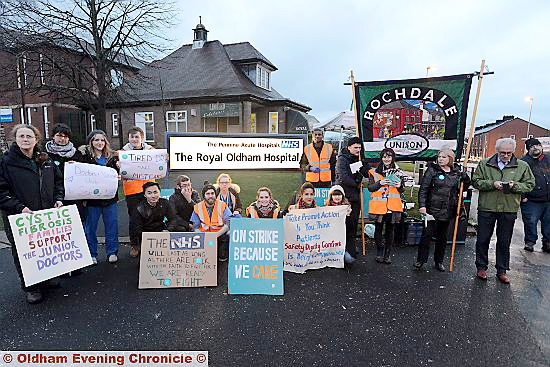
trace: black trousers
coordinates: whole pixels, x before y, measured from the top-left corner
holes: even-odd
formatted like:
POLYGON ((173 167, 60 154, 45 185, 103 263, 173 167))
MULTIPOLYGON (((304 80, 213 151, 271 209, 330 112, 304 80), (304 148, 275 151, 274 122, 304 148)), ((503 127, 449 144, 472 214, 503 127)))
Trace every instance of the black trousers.
POLYGON ((135 230, 136 228, 133 218, 132 214, 136 210, 138 205, 144 198, 143 193, 138 193, 140 194, 135 194, 126 196, 126 201, 128 213, 129 221, 129 237, 131 246, 137 246, 141 242, 139 237, 141 234, 135 230))
POLYGON ((418 251, 417 261, 419 262, 426 263, 428 259, 430 244, 433 237, 435 237, 434 260, 435 264, 439 264, 443 262, 447 240, 447 233, 450 221, 443 221, 433 220, 428 222, 428 226, 423 229, 422 236, 418 251))
POLYGON ((496 225, 496 235, 497 239, 496 248, 496 264, 497 274, 504 274, 509 270, 510 250, 510 244, 514 227, 514 223, 517 217, 517 213, 478 211, 478 231, 476 245, 476 266, 478 270, 487 270, 488 266, 488 251, 491 238, 496 225))
POLYGON ((349 203, 352 209, 350 215, 346 217, 346 250, 351 256, 355 258, 357 257, 356 244, 356 236, 359 219, 361 203, 357 201, 353 201, 349 203))
POLYGON ((377 248, 377 256, 388 257, 391 255, 391 249, 393 245, 394 239, 394 230, 395 226, 392 222, 392 212, 384 215, 381 222, 375 222, 375 229, 374 238, 377 248), (382 239, 382 232, 385 226, 384 237, 384 242, 382 239))

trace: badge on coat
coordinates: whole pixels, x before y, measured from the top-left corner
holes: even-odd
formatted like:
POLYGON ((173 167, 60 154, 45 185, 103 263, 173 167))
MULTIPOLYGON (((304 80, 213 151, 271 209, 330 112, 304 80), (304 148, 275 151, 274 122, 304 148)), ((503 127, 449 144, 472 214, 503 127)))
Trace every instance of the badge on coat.
POLYGON ((442 174, 441 173, 438 177, 439 180, 444 180, 445 176, 442 174))

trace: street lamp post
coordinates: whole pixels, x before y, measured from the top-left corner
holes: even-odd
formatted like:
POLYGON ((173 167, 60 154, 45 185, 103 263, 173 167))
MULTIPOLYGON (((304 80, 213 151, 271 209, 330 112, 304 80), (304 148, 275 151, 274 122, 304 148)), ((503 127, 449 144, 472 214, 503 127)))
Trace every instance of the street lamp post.
POLYGON ((526 138, 529 139, 530 125, 531 116, 533 104, 533 97, 531 96, 525 98, 526 101, 529 102, 530 107, 529 112, 528 122, 526 138))

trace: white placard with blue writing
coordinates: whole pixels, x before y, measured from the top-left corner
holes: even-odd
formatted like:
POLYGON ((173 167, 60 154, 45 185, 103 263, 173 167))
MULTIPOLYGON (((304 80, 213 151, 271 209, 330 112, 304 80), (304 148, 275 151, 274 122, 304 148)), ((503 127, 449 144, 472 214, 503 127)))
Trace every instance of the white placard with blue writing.
POLYGON ((122 178, 132 180, 148 180, 164 178, 167 173, 167 149, 150 149, 148 150, 139 150, 119 151, 120 167, 120 174, 122 178))
POLYGON ((345 221, 347 216, 348 206, 333 206, 291 210, 284 218, 284 231, 285 235, 284 244, 284 270, 297 273, 303 273, 307 270, 328 267, 343 268, 344 264, 343 259, 345 251, 346 235, 345 221))

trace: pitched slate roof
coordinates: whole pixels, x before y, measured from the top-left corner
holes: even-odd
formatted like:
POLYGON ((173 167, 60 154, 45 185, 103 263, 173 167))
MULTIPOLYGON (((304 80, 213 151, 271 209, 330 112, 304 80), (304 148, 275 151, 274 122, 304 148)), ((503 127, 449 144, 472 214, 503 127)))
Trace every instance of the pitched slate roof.
POLYGON ((231 61, 243 63, 250 62, 261 61, 269 66, 274 70, 278 70, 271 62, 256 49, 248 42, 240 42, 242 43, 228 44, 224 45, 224 47, 231 60, 231 61))
POLYGON ((136 76, 126 81, 123 87, 122 103, 154 101, 177 99, 202 98, 220 97, 225 98, 230 97, 249 96, 258 98, 267 102, 284 102, 304 111, 310 111, 309 107, 287 99, 272 88, 271 91, 258 87, 249 79, 244 74, 236 63, 252 55, 257 59, 271 63, 256 50, 252 46, 248 47, 246 43, 230 45, 227 49, 218 40, 206 42, 202 48, 192 50, 192 45, 184 45, 163 59, 154 62, 141 69, 136 76), (232 62, 232 57, 237 62, 232 62))

